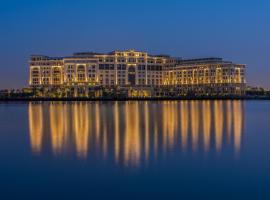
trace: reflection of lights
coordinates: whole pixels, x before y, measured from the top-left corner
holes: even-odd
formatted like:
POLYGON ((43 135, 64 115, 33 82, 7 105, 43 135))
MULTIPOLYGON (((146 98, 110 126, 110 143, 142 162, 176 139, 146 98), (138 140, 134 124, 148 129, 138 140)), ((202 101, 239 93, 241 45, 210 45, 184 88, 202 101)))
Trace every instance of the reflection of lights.
POLYGON ((36 153, 40 153, 42 147, 43 123, 43 117, 42 106, 29 103, 29 125, 30 139, 32 151, 36 153))
POLYGON ((99 145, 100 135, 100 128, 101 130, 100 125, 101 125, 100 114, 100 109, 101 105, 97 103, 96 102, 95 109, 95 118, 94 116, 95 124, 95 134, 96 142, 95 140, 96 145, 99 145))
POLYGON ((115 160, 117 162, 119 161, 120 147, 120 130, 119 125, 120 127, 119 120, 119 104, 117 101, 114 105, 114 122, 115 122, 114 126, 115 130, 113 131, 115 131, 115 135, 114 140, 115 140, 114 144, 115 160))
POLYGON ((192 144, 192 148, 193 150, 197 150, 198 146, 199 134, 198 136, 199 124, 199 119, 198 106, 198 102, 196 101, 192 101, 191 104, 191 128, 192 144))
POLYGON ((243 113, 242 108, 242 102, 240 101, 236 101, 233 103, 233 107, 234 127, 234 147, 236 152, 239 152, 241 147, 242 128, 243 113))
POLYGON ((142 157, 147 164, 151 158, 158 158, 158 154, 162 152, 166 154, 177 148, 181 145, 182 150, 188 151, 188 145, 191 145, 193 151, 198 151, 202 144, 202 148, 207 152, 212 149, 218 152, 222 151, 223 146, 230 145, 227 141, 234 141, 233 147, 236 152, 240 152, 244 120, 243 111, 243 106, 241 101, 230 101, 226 102, 218 101, 183 101, 179 102, 165 102, 152 106, 152 102, 127 102, 123 103, 117 102, 113 103, 113 108, 110 108, 111 104, 91 103, 74 103, 70 104, 56 103, 50 103, 48 113, 44 107, 49 105, 43 104, 29 104, 29 133, 32 151, 35 153, 41 151, 42 145, 50 144, 55 155, 63 154, 73 148, 79 158, 87 158, 88 152, 93 152, 107 160, 107 155, 113 155, 116 163, 128 166, 139 166, 142 157), (51 141, 41 141, 47 139, 51 141), (215 147, 211 149, 211 144, 215 147), (214 141, 213 145, 210 141, 214 141))
POLYGON ((181 140, 182 148, 185 149, 186 149, 187 145, 188 131, 188 124, 189 112, 187 101, 181 101, 181 140))
POLYGON ((149 106, 147 102, 144 105, 144 109, 145 125, 145 134, 144 132, 145 136, 145 158, 146 162, 148 160, 149 152, 149 110, 148 106, 149 106))
POLYGON ((232 119, 232 110, 231 106, 232 102, 231 101, 227 101, 226 112, 226 117, 227 115, 226 119, 227 123, 226 126, 227 132, 226 130, 227 136, 227 143, 230 144, 231 139, 231 135, 232 119))
POLYGON ((76 150, 79 157, 86 157, 87 155, 88 147, 89 127, 89 123, 88 104, 84 104, 81 103, 73 105, 73 114, 74 118, 73 122, 74 124, 75 142, 76 150))
POLYGON ((130 165, 129 164, 137 166, 139 162, 141 151, 140 135, 139 130, 139 119, 138 102, 134 102, 132 103, 126 102, 125 107, 125 130, 124 151, 124 160, 126 165, 130 165))
POLYGON ((170 149, 171 148, 172 148, 175 142, 175 137, 177 125, 177 118, 178 120, 177 111, 177 104, 174 102, 167 102, 163 104, 163 114, 162 112, 163 118, 163 124, 162 122, 163 128, 163 140, 164 150, 165 152, 168 144, 170 149))
POLYGON ((222 108, 223 104, 222 101, 215 101, 214 104, 214 109, 215 125, 215 139, 216 147, 217 151, 220 151, 222 146, 222 142, 223 126, 223 106, 222 108))
POLYGON ((205 151, 208 151, 210 146, 210 139, 211 123, 211 110, 210 103, 209 101, 205 101, 204 100, 202 109, 203 115, 203 131, 204 141, 204 145, 205 151))
POLYGON ((49 108, 50 114, 50 119, 51 137, 51 142, 53 151, 55 154, 59 154, 63 149, 64 141, 66 136, 65 123, 65 110, 66 106, 62 104, 55 104, 51 103, 49 108))
POLYGON ((102 107, 101 117, 102 121, 101 128, 102 126, 102 133, 101 138, 100 138, 102 143, 101 145, 104 158, 106 158, 107 152, 107 144, 108 146, 107 139, 107 134, 109 130, 108 129, 109 121, 107 119, 106 111, 105 107, 102 107))

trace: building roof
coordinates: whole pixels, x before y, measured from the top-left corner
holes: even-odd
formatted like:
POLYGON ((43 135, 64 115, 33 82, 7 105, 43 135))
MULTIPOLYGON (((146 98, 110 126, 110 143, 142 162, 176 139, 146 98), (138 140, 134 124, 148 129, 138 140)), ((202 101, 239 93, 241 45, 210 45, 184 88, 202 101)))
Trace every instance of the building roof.
POLYGON ((196 64, 211 63, 231 63, 233 62, 225 61, 221 58, 217 57, 209 57, 207 58, 203 58, 189 59, 185 59, 179 60, 178 64, 182 65, 187 64, 196 64))

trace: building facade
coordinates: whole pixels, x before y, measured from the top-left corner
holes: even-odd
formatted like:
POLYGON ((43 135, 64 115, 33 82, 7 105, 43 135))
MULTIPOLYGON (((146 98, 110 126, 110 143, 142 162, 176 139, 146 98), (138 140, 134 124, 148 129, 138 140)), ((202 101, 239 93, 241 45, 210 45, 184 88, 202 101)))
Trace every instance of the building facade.
POLYGON ((30 78, 29 83, 31 87, 37 88, 41 87, 50 88, 64 87, 78 89, 82 88, 86 90, 97 87, 110 88, 122 88, 132 90, 165 91, 172 90, 178 95, 196 94, 205 95, 212 95, 231 94, 240 95, 244 94, 246 85, 245 74, 245 65, 224 61, 219 58, 212 58, 185 60, 180 58, 176 58, 165 55, 150 55, 145 52, 140 52, 132 50, 126 51, 116 51, 106 54, 102 54, 89 52, 85 53, 75 53, 73 56, 57 58, 36 55, 31 57, 29 62, 30 68, 30 78))
POLYGON ((203 59, 180 60, 176 66, 165 72, 166 76, 164 78, 164 84, 167 84, 171 86, 180 86, 180 94, 184 95, 189 93, 193 93, 201 95, 231 95, 229 94, 241 95, 245 94, 246 83, 245 76, 245 65, 241 64, 234 64, 231 62, 224 61, 220 58, 205 58, 203 59))

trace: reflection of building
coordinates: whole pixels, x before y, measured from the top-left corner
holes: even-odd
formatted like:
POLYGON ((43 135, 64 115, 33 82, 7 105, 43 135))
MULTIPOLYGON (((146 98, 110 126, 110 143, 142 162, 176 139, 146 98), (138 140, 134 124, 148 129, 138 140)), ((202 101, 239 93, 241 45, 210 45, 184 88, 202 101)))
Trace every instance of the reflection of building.
POLYGON ((234 115, 233 113, 234 131, 234 147, 237 153, 238 152, 239 152, 241 148, 241 143, 243 128, 243 110, 242 103, 239 101, 233 103, 233 109, 234 115))
POLYGON ((31 145, 33 152, 38 153, 40 152, 42 147, 43 131, 43 117, 42 106, 35 104, 30 103, 29 106, 28 113, 29 111, 29 121, 30 139, 31 145))
POLYGON ((138 107, 138 102, 131 104, 126 104, 125 107, 125 115, 124 113, 125 119, 124 117, 125 123, 125 130, 124 147, 124 151, 123 149, 124 155, 124 160, 126 165, 132 164, 134 165, 138 165, 139 163, 141 152, 141 145, 142 147, 140 136, 140 123, 138 107))
MULTIPOLYGON (((203 119, 202 124, 203 122, 203 139, 204 147, 205 151, 208 151, 210 146, 210 142, 211 126, 211 111, 210 102, 208 101, 204 101, 202 107, 202 112, 204 116, 203 119)), ((228 122, 231 123, 231 122, 232 121, 228 122)))
POLYGON ((127 166, 138 166, 143 162, 147 162, 161 155, 163 156, 170 152, 178 153, 182 151, 203 152, 207 153, 211 151, 221 152, 223 149, 232 148, 237 154, 241 149, 244 121, 244 106, 242 101, 184 101, 178 102, 169 101, 161 103, 141 102, 117 102, 105 104, 80 102, 71 104, 63 103, 35 104, 29 103, 29 124, 31 147, 33 152, 42 152, 42 147, 47 145, 52 148, 54 155, 59 156, 67 152, 75 152, 78 157, 83 158, 93 155, 106 159, 110 156, 118 163, 127 166))
POLYGON ((103 86, 108 88, 117 86, 121 88, 131 87, 133 90, 129 91, 130 96, 139 96, 160 95, 165 94, 170 89, 174 88, 174 92, 180 95, 186 95, 190 93, 201 94, 213 94, 217 95, 224 94, 243 94, 245 89, 245 65, 234 64, 231 62, 226 62, 219 58, 184 60, 163 55, 152 56, 144 52, 139 52, 132 50, 127 51, 115 51, 107 54, 89 53, 75 53, 72 57, 55 58, 44 56, 32 56, 30 60, 30 77, 29 84, 34 87, 38 87, 42 86, 50 88, 64 86, 69 88, 75 95, 79 94, 89 95, 89 91, 96 86, 103 86))
POLYGON ((72 106, 73 108, 72 113, 74 114, 73 125, 75 137, 75 141, 76 151, 79 156, 84 157, 87 155, 88 147, 89 143, 89 128, 90 124, 89 121, 89 117, 88 104, 84 104, 80 103, 72 106))
POLYGON ((65 117, 66 111, 66 107, 65 105, 57 104, 50 104, 49 108, 50 118, 49 116, 50 122, 51 142, 52 148, 54 153, 58 154, 62 151, 67 139, 67 130, 68 132, 67 126, 67 122, 65 117))

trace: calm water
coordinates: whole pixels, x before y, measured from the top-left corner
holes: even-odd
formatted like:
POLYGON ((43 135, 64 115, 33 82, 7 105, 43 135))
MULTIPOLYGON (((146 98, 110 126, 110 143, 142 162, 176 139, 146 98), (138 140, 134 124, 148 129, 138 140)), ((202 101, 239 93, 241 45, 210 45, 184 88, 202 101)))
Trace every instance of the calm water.
POLYGON ((238 199, 242 198, 263 199, 270 199, 270 101, 171 101, 167 102, 89 102, 64 103, 58 102, 34 103, 18 103, 0 104, 0 199, 60 199, 181 199, 238 199))

